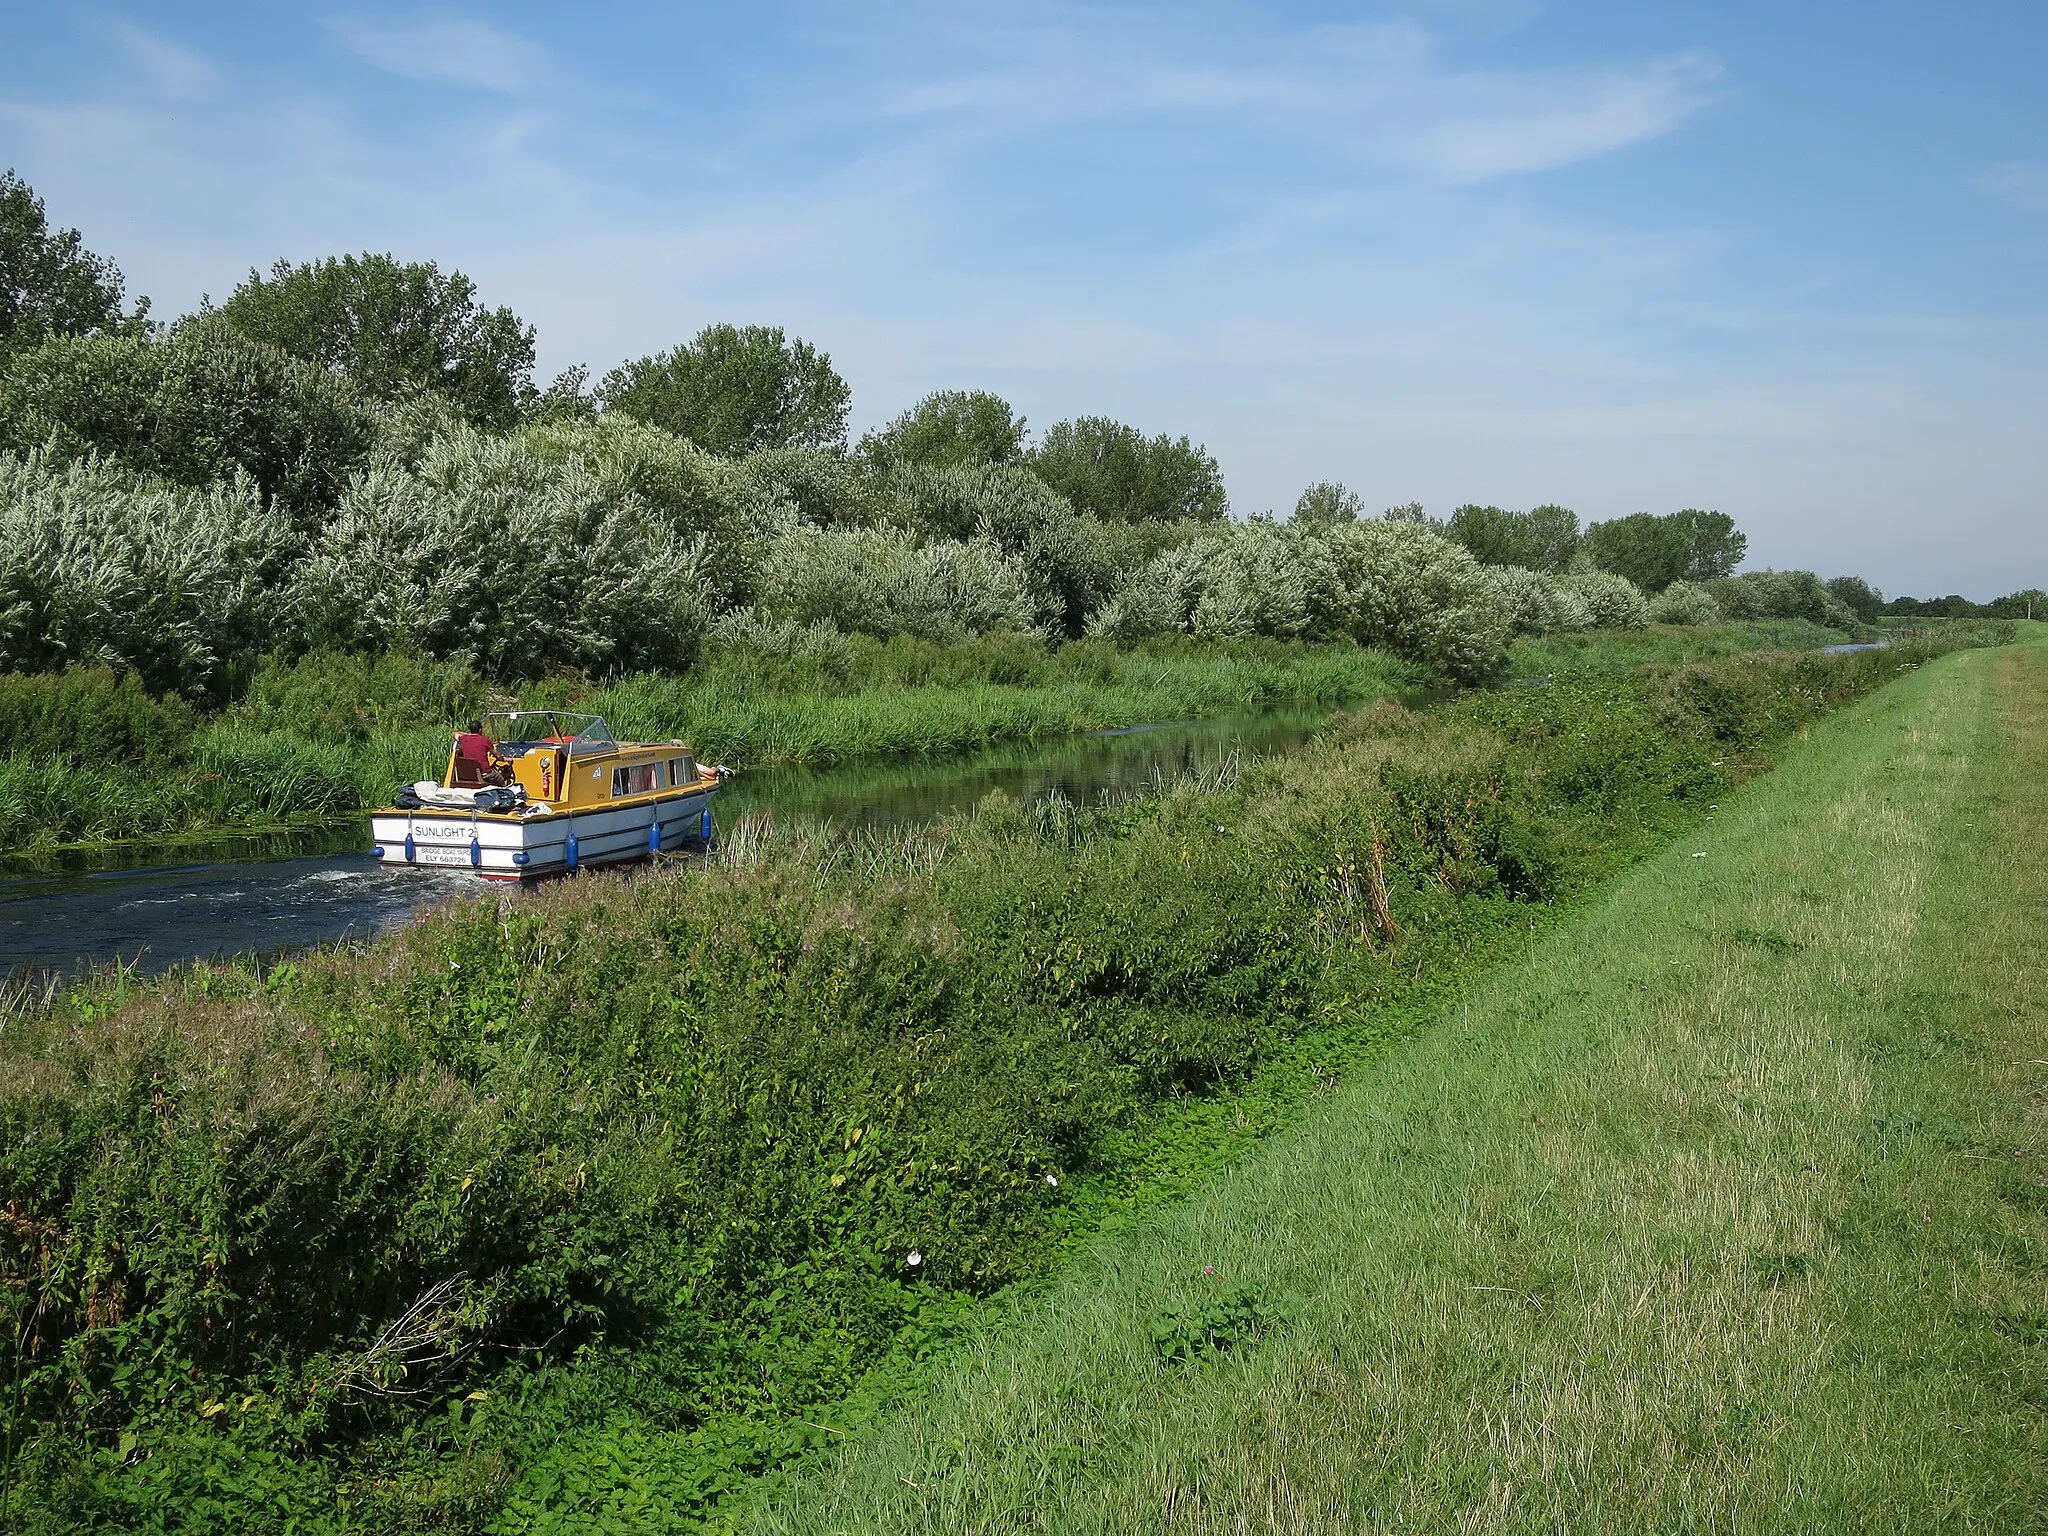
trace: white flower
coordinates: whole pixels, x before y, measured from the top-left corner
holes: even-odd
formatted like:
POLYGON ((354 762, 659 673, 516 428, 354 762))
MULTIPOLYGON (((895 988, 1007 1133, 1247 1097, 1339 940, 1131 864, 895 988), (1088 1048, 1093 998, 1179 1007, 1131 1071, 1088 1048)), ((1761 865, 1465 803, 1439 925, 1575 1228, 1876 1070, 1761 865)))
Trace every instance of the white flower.
POLYGON ((1059 1182, 1055 1175, 1047 1174, 1045 1177, 1045 1181, 1048 1185, 1056 1188, 1059 1182))
POLYGON ((1703 858, 1708 855, 1703 851, 1697 851, 1692 854, 1692 857, 1697 858, 1703 858))
POLYGON ((910 1267, 918 1267, 923 1263, 923 1257, 921 1252, 913 1250, 906 1257, 906 1264, 910 1267))

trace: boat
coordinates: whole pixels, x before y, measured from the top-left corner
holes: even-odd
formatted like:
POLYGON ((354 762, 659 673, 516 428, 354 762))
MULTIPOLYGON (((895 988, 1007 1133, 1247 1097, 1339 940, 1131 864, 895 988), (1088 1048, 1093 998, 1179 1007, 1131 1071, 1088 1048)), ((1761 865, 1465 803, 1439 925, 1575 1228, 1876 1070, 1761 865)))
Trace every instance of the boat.
POLYGON ((699 763, 682 742, 623 743, 614 738, 603 717, 557 710, 525 710, 492 714, 480 721, 483 755, 475 755, 475 736, 461 735, 453 741, 442 781, 419 781, 398 792, 392 804, 372 813, 373 855, 387 865, 434 869, 468 869, 486 879, 516 881, 645 859, 662 852, 709 844, 712 832, 711 800, 731 770, 699 763))

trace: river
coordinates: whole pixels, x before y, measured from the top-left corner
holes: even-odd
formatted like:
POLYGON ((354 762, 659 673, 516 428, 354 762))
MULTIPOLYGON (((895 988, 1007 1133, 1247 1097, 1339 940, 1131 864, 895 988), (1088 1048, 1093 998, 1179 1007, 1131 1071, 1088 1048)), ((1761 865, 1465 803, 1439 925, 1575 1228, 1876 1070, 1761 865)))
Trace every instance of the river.
MULTIPOLYGON (((60 868, 0 873, 0 974, 68 975, 79 967, 118 961, 149 975, 188 961, 249 953, 272 954, 379 932, 404 922, 423 907, 479 889, 467 873, 384 868, 368 856, 368 820, 351 824, 180 850, 173 856, 138 848, 69 862, 60 868)), ((767 769, 740 774, 720 795, 715 810, 721 823, 764 812, 778 821, 818 818, 888 833, 967 809, 997 788, 1028 804, 1057 792, 1080 803, 1127 798, 1158 780, 1238 754, 1249 757, 1295 750, 1313 734, 1327 710, 1278 710, 1240 716, 1101 732, 941 759, 873 761, 832 769, 767 769)))

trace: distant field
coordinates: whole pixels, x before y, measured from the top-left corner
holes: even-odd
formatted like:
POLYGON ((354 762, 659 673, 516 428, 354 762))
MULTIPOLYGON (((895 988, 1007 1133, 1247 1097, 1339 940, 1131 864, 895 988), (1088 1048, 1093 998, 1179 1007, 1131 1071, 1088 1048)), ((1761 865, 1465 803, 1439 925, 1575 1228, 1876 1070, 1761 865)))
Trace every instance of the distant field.
POLYGON ((1714 821, 1628 875, 1425 1034, 1185 1203, 1096 1249, 762 1526, 775 1531, 2025 1531, 2048 1521, 2048 1162, 2042 919, 2048 912, 2048 657, 2031 649, 1956 654, 1821 723, 1781 770, 1727 799, 1714 821))

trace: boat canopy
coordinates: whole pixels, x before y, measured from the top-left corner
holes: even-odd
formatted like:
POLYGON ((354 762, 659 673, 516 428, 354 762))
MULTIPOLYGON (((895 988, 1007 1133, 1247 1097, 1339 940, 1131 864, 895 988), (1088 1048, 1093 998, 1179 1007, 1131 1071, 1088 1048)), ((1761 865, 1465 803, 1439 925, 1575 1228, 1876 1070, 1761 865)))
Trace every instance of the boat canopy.
POLYGON ((618 745, 602 716, 544 709, 492 713, 484 718, 485 731, 496 744, 500 756, 513 757, 542 746, 565 746, 570 754, 610 751, 618 745))

